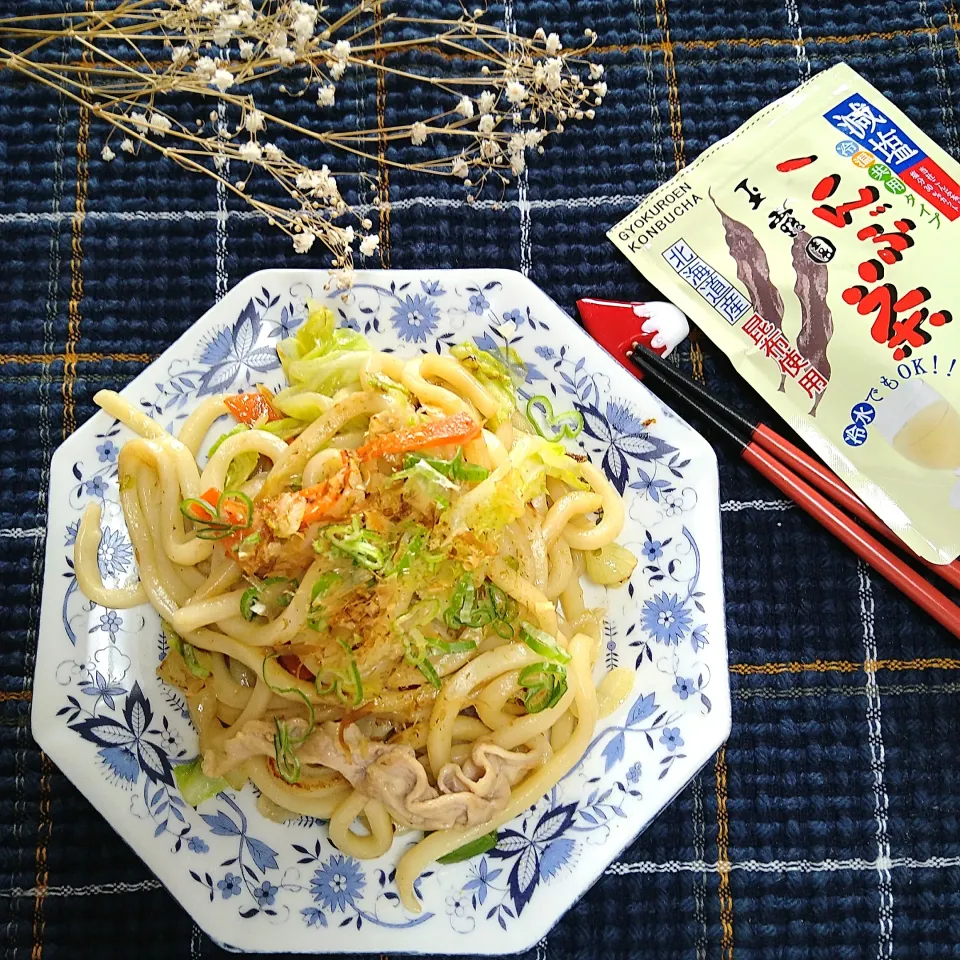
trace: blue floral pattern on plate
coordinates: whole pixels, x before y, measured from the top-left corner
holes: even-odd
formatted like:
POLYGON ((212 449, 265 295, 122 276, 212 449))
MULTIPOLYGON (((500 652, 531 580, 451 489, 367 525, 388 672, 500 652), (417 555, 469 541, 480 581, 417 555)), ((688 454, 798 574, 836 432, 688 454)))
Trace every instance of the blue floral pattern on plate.
POLYGON ((129 432, 102 413, 79 429, 56 454, 52 487, 49 536, 33 726, 41 744, 215 939, 250 950, 505 953, 534 943, 709 758, 729 730, 729 699, 722 603, 715 459, 707 446, 596 346, 537 288, 515 273, 481 271, 361 272, 346 298, 324 290, 325 275, 306 271, 268 271, 246 278, 126 389, 125 396, 174 431, 199 401, 211 394, 282 384, 275 343, 300 325, 310 296, 327 301, 343 324, 363 332, 380 350, 441 352, 466 339, 493 353, 512 369, 525 398, 546 393, 557 411, 574 408, 584 416, 584 430, 576 442, 624 496, 629 516, 621 539, 641 560, 628 585, 614 590, 594 588, 589 600, 609 607, 597 672, 624 664, 637 672, 628 701, 600 724, 581 762, 545 797, 500 831, 497 845, 477 860, 428 870, 416 883, 424 912, 412 916, 401 907, 395 884, 396 863, 411 840, 403 837, 378 861, 360 862, 339 852, 311 817, 279 825, 258 816, 253 788, 225 792, 193 811, 178 795, 172 769, 196 755, 196 740, 182 696, 156 679, 154 667, 167 650, 158 619, 151 609, 105 610, 79 594, 71 560, 79 516, 92 499, 103 505, 99 567, 107 585, 121 585, 136 576, 135 559, 118 503, 116 458, 129 432), (483 939, 462 940, 480 929, 483 939))

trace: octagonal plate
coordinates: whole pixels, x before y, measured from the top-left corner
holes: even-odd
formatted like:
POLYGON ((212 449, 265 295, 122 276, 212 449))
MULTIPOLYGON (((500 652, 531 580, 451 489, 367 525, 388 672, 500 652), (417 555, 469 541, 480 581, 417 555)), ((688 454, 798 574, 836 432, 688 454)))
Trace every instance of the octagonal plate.
POLYGON ((401 836, 383 858, 363 863, 342 855, 330 844, 324 824, 304 818, 281 826, 259 816, 252 787, 222 794, 193 811, 177 794, 170 769, 196 754, 196 738, 180 693, 158 681, 154 670, 165 652, 158 617, 150 607, 113 612, 91 603, 79 592, 72 568, 72 546, 82 509, 94 497, 104 504, 99 564, 106 584, 128 582, 137 572, 117 498, 117 450, 130 433, 101 411, 59 447, 52 464, 45 578, 32 719, 36 740, 209 935, 222 944, 251 951, 463 953, 500 954, 522 950, 539 940, 709 759, 730 732, 730 705, 723 609, 717 468, 712 448, 582 332, 546 294, 516 272, 486 270, 360 272, 346 303, 324 291, 324 272, 278 270, 255 273, 241 282, 123 391, 126 398, 174 431, 203 397, 265 383, 276 390, 282 383, 275 345, 302 321, 307 296, 328 301, 343 323, 361 329, 376 347, 404 352, 439 351, 468 338, 511 363, 522 359, 526 378, 522 393, 550 395, 557 410, 578 409, 586 427, 576 442, 605 472, 627 500, 627 525, 620 539, 641 558, 630 584, 595 597, 609 609, 596 674, 623 664, 636 670, 634 690, 623 707, 601 722, 583 760, 544 799, 501 830, 498 846, 480 858, 452 866, 435 866, 417 882, 424 912, 410 915, 399 904, 393 878, 398 857, 414 839, 401 836))

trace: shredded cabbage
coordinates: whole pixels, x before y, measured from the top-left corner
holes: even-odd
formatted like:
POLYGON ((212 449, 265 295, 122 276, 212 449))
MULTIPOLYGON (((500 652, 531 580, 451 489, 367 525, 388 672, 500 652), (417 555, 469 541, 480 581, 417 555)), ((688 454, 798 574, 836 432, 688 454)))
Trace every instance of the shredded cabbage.
POLYGON ((395 473, 390 479, 391 483, 400 480, 404 481, 403 498, 422 512, 426 512, 430 505, 435 505, 442 510, 447 509, 450 504, 449 494, 454 493, 459 489, 459 485, 447 477, 423 458, 413 463, 406 469, 395 473))
POLYGON ((202 758, 199 756, 189 763, 175 765, 173 769, 174 779, 184 800, 191 806, 195 808, 204 801, 217 795, 221 792, 229 788, 229 784, 224 778, 212 778, 205 775, 202 770, 202 758))
POLYGON ((364 336, 350 328, 336 328, 334 314, 327 308, 309 301, 308 316, 295 335, 280 341, 277 349, 281 364, 290 386, 278 393, 273 402, 284 412, 293 415, 286 407, 291 397, 307 392, 331 395, 338 389, 358 382, 360 367, 372 349, 364 336))
POLYGON ((285 396, 286 390, 274 396, 273 406, 288 417, 306 421, 312 421, 318 418, 329 409, 331 402, 329 398, 316 392, 306 391, 296 394, 285 396))
MULTIPOLYGON (((500 406, 498 413, 489 420, 488 427, 494 430, 504 422, 510 419, 517 409, 516 392, 516 384, 509 368, 492 354, 479 348, 474 343, 464 342, 451 348, 451 354, 460 361, 487 390, 494 395, 500 406)), ((525 368, 518 356, 517 362, 524 375, 517 378, 522 382, 525 376, 525 368)))

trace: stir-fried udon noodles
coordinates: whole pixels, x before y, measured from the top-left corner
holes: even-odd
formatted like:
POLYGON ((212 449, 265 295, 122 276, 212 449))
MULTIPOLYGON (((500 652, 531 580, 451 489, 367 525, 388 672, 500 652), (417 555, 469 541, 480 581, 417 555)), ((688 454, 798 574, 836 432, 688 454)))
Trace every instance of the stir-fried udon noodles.
POLYGON ((118 458, 120 501, 139 565, 139 583, 105 587, 97 567, 101 507, 88 505, 75 546, 79 586, 93 602, 117 609, 150 602, 163 619, 168 650, 158 675, 183 692, 200 739, 198 759, 175 768, 179 788, 194 806, 225 788, 255 784, 260 812, 277 820, 305 815, 329 820, 330 839, 341 851, 362 859, 385 854, 398 830, 425 833, 401 858, 396 880, 405 906, 419 910, 412 884, 430 862, 474 856, 496 843, 496 829, 548 792, 582 757, 602 711, 626 697, 633 674, 617 671, 593 683, 604 611, 585 607, 581 576, 608 586, 629 578, 637 560, 614 542, 625 521, 621 499, 598 468, 560 443, 583 427, 576 413, 555 417, 546 396, 518 404, 513 367, 470 344, 409 359, 374 351, 358 332, 335 328, 331 312, 313 306, 300 331, 277 348, 289 385, 274 396, 267 388, 204 400, 173 436, 112 391, 98 393, 96 403, 140 436, 124 443, 118 458), (207 450, 203 439, 226 414, 235 420, 207 450))

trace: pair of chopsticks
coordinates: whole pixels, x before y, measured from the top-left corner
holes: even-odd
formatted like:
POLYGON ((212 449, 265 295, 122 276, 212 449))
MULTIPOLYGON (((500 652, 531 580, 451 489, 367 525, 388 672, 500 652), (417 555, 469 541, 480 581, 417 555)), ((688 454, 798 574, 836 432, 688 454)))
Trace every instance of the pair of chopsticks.
POLYGON ((863 524, 909 552, 913 557, 954 587, 960 587, 960 561, 939 566, 914 555, 885 524, 844 484, 823 465, 803 452, 761 421, 753 423, 711 395, 703 388, 656 354, 635 343, 625 356, 680 404, 704 418, 718 434, 737 446, 742 458, 892 584, 932 616, 955 636, 960 637, 960 608, 899 557, 839 508, 844 507, 863 524))

